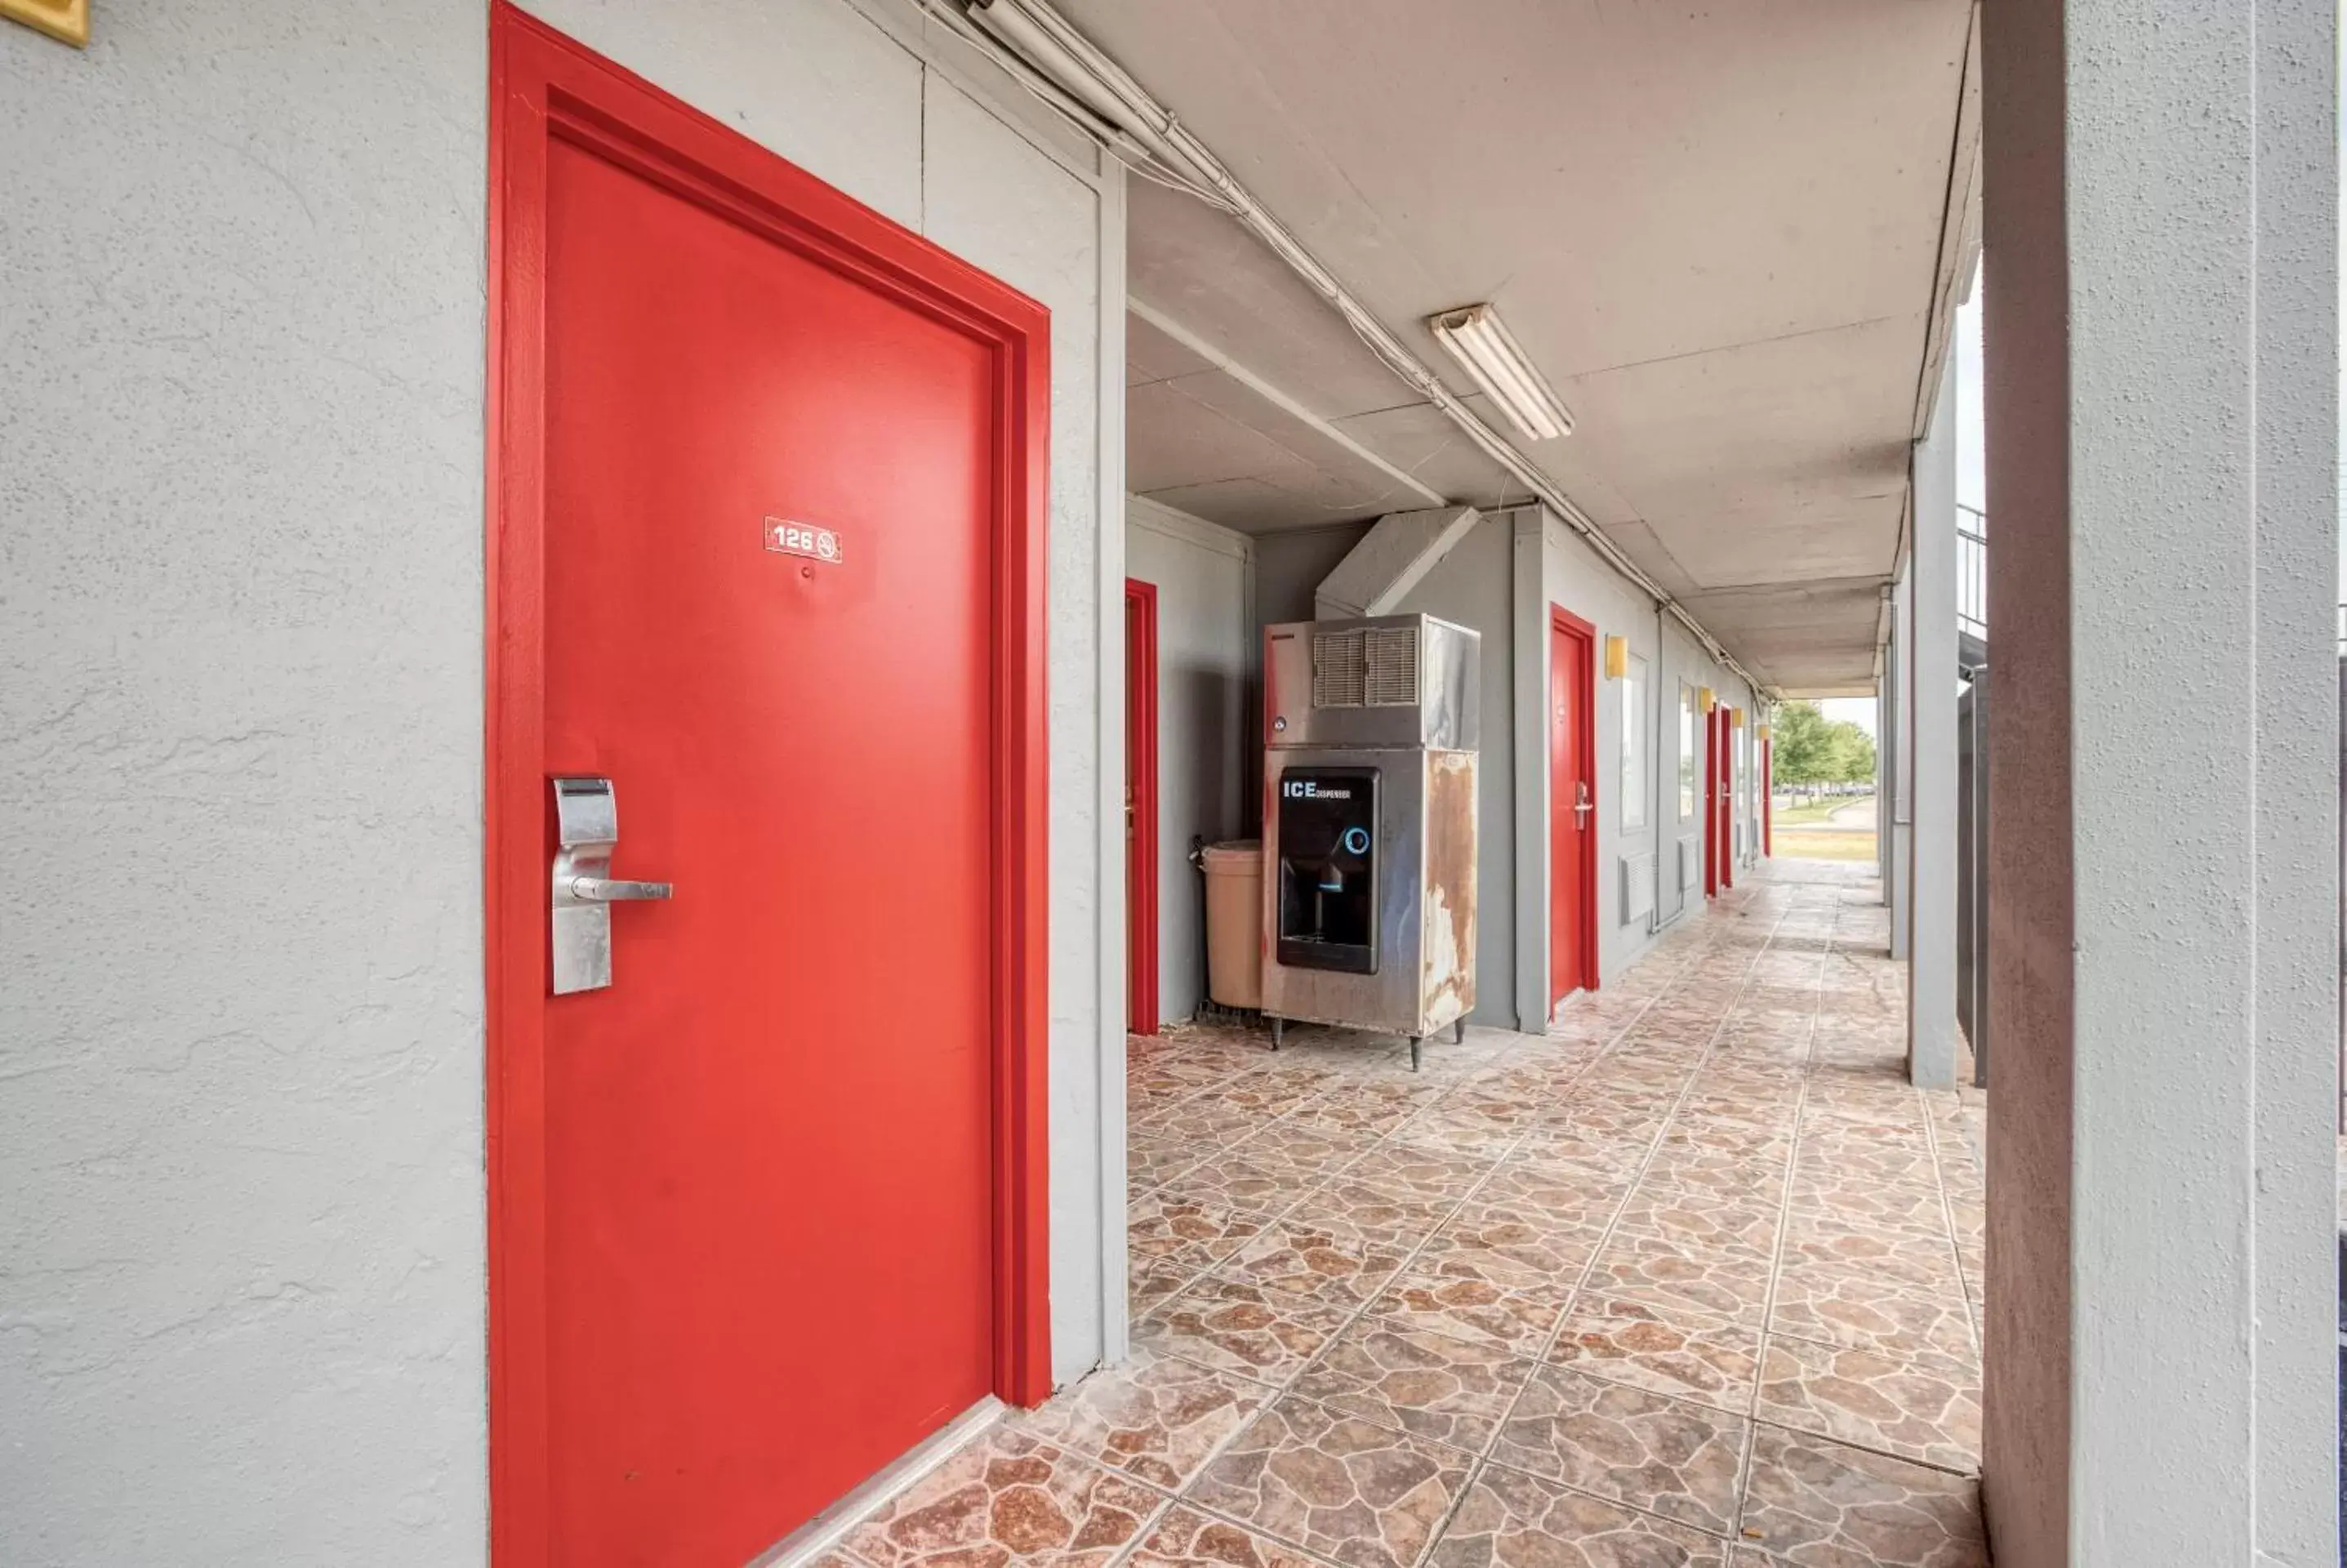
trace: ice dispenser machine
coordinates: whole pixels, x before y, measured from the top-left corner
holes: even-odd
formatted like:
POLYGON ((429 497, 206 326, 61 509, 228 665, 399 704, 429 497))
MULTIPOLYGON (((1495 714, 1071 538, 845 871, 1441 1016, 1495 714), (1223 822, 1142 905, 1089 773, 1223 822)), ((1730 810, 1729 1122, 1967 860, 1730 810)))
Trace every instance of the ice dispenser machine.
POLYGON ((1268 935, 1263 1002, 1277 1043, 1286 1020, 1305 1020, 1401 1034, 1410 1039, 1415 1067, 1423 1038, 1447 1026, 1458 1028, 1473 1005, 1480 672, 1479 634, 1426 615, 1276 625, 1266 630, 1266 924, 1268 935))

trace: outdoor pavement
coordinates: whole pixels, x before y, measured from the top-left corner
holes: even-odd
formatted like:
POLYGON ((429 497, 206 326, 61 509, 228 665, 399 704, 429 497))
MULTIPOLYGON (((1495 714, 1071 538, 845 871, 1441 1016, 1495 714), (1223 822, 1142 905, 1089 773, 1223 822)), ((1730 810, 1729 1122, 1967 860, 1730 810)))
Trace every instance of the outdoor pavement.
POLYGON ((1832 809, 1827 825, 1833 830, 1874 833, 1878 825, 1877 796, 1868 795, 1832 809))
POLYGON ((1432 1040, 1417 1076, 1400 1041, 1303 1029, 1275 1056, 1260 1031, 1195 1027, 1130 1042, 1133 1359, 1000 1424, 847 1535, 829 1568, 938 1562, 1485 1568, 1768 1567, 1781 1563, 1963 1568, 1986 1563, 1977 1501, 1982 1175, 1973 1153, 1978 1102, 1916 1092, 1901 1077, 1902 972, 1885 957, 1886 915, 1862 866, 1774 863, 1678 926, 1617 985, 1569 1001, 1547 1038, 1472 1030, 1463 1047, 1432 1040))

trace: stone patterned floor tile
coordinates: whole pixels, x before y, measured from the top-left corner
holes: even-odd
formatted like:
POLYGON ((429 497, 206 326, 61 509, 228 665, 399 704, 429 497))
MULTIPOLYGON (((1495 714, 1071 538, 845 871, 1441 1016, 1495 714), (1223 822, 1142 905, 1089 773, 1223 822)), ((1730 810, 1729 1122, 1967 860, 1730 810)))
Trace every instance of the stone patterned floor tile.
POLYGON ((1311 1115, 1336 1080, 1326 1071, 1299 1072, 1294 1070, 1255 1070, 1214 1086, 1185 1103, 1184 1109, 1204 1116, 1225 1110, 1244 1113, 1249 1121, 1294 1115, 1311 1115))
POLYGON ((1525 1135, 1527 1126, 1512 1122, 1499 1122, 1470 1112, 1451 1110, 1447 1100, 1435 1104, 1394 1130, 1395 1141, 1419 1148, 1462 1154, 1503 1154, 1525 1135))
POLYGON ((1886 1146, 1864 1141, 1831 1139, 1812 1132, 1803 1136, 1794 1169, 1795 1182, 1870 1185, 1907 1184, 1929 1188, 1938 1184, 1938 1168, 1929 1148, 1918 1143, 1912 1147, 1886 1146))
POLYGON ((1319 1224, 1291 1215, 1272 1223, 1215 1266, 1220 1276, 1350 1308, 1368 1303, 1405 1266, 1417 1245, 1413 1239, 1334 1224, 1319 1224))
POLYGON ((1441 1102, 1430 1095, 1409 1098, 1358 1093, 1358 1086, 1348 1082, 1327 1095, 1326 1099, 1295 1119, 1300 1123, 1333 1132, 1383 1138, 1426 1113, 1430 1106, 1441 1102))
POLYGON ((1015 1413, 1010 1421, 1017 1429, 1065 1451, 1173 1492, 1186 1485, 1211 1455, 1273 1398, 1271 1389, 1237 1376, 1144 1351, 1126 1365, 1093 1374, 1034 1411, 1015 1413))
POLYGON ((1666 1185, 1692 1191, 1709 1191, 1727 1196, 1766 1203, 1778 1200, 1786 1191, 1787 1165, 1782 1153, 1754 1154, 1675 1142, 1658 1150, 1641 1175, 1641 1185, 1666 1185))
MULTIPOLYGON (((1880 1558, 1854 1542, 1889 1519, 1879 1498, 1830 1518, 1785 1474, 1749 1490, 1778 1536, 1740 1540, 1708 1452, 1727 1450, 1731 1491, 1740 1432, 1850 1471, 1904 1455, 1963 1467, 1977 1441, 1976 1312, 1983 1223, 1976 1103, 1915 1093, 1901 1070, 1906 1002, 1874 885, 1849 867, 1768 866, 1676 926, 1604 992, 1568 999, 1545 1039, 1474 1029, 1465 1045, 1430 1040, 1422 1073, 1391 1038, 1299 1025, 1276 1054, 1263 1028, 1210 1023, 1132 1040, 1128 1062, 1136 1367, 1088 1379, 1020 1427, 1066 1440, 1053 1451, 1169 1489, 1194 1461, 1208 1475, 1245 1449, 1259 1454, 1245 1496, 1300 1524, 1212 1518, 1213 1502, 1165 1515, 1129 1547, 1133 1563, 1247 1568, 1400 1568, 1467 1483, 1457 1457, 1429 1512, 1379 1519, 1321 1434, 1357 1428, 1372 1480, 1396 1453, 1460 1455, 1498 1446, 1520 1417, 1542 1476, 1487 1459, 1428 1562, 1456 1568, 1614 1568, 1691 1562, 1707 1568, 1915 1568, 1881 1535, 1880 1558), (1670 1471, 1633 1496, 1629 1481, 1676 1421, 1727 1430, 1687 1461, 1709 1491, 1670 1471), (1286 1446, 1254 1440, 1281 1407, 1317 1432, 1286 1446), (1568 1454, 1599 1482, 1558 1476, 1568 1454)), ((1951 1538, 1917 1526, 1912 1557, 1935 1568, 1951 1538)), ((1950 1505, 1977 1537, 1977 1514, 1960 1485, 1950 1505)), ((964 1568, 992 1568, 1013 1554, 988 1544, 964 1568)))
POLYGON ((1275 1384, 1285 1384, 1343 1327, 1350 1309, 1264 1289, 1245 1283, 1207 1276, 1170 1299, 1133 1327, 1134 1348, 1157 1351, 1275 1384))
POLYGON ((1757 1327, 1761 1326, 1768 1303, 1769 1264, 1746 1255, 1697 1255, 1658 1240, 1617 1233, 1605 1250, 1600 1253, 1586 1280, 1588 1288, 1611 1299, 1646 1307, 1665 1317, 1676 1313, 1717 1318, 1757 1327))
POLYGON ((1571 1288, 1562 1286, 1507 1286, 1479 1278, 1451 1277, 1407 1271, 1388 1286, 1369 1308, 1373 1316, 1405 1325, 1501 1348, 1522 1356, 1538 1356, 1572 1297, 1571 1288))
POLYGON ((1536 1085, 1519 1091, 1514 1084, 1503 1085, 1494 1081, 1491 1071, 1488 1070, 1457 1087, 1441 1103, 1446 1112, 1452 1115, 1476 1118, 1491 1122, 1528 1127, 1551 1113, 1554 1096, 1541 1092, 1536 1085))
POLYGON ((1796 1182, 1788 1197, 1788 1235, 1798 1235, 1812 1232, 1853 1231, 1867 1234, 1942 1238, 1947 1235, 1948 1214, 1936 1188, 1909 1185, 1868 1188, 1796 1182))
POLYGON ((1676 1115, 1655 1144, 1656 1159, 1679 1163, 1698 1156, 1731 1156, 1756 1163, 1772 1163, 1781 1167, 1794 1150, 1794 1132, 1788 1120, 1763 1126, 1750 1122, 1704 1119, 1676 1115))
POLYGON ((1168 1503, 1163 1495, 1015 1430, 997 1427, 855 1527, 842 1544, 850 1554, 874 1568, 904 1568, 938 1563, 1049 1565, 1052 1568, 1106 1568, 1168 1503))
POLYGON ((1861 1274, 1871 1279, 1912 1289, 1946 1292, 1957 1283, 1957 1256, 1946 1230, 1933 1237, 1888 1232, 1811 1226, 1797 1227, 1788 1237, 1780 1266, 1788 1274, 1819 1269, 1861 1274))
POLYGON ((1775 1255, 1780 1212, 1776 1203, 1700 1188, 1688 1189, 1658 1183, 1642 1184, 1627 1198, 1615 1221, 1617 1233, 1652 1237, 1694 1255, 1750 1257, 1765 1262, 1775 1255))
POLYGON ((1501 1163, 1473 1196, 1473 1200, 1529 1215, 1534 1215, 1562 1227, 1584 1230, 1604 1228, 1620 1208, 1630 1189, 1628 1176, 1558 1167, 1525 1160, 1519 1155, 1501 1163))
POLYGON ((1734 1529, 1738 1476, 1747 1424, 1744 1418, 1559 1367, 1545 1367, 1535 1376, 1501 1430, 1491 1454, 1493 1461, 1660 1513, 1715 1535, 1727 1535, 1734 1529))
POLYGON ((1980 1520, 1977 1481, 1875 1453, 1762 1424, 1756 1430, 1740 1533, 1778 1559, 1809 1568, 1869 1568, 1875 1563, 1907 1568, 1986 1568, 1989 1562, 1980 1520))
POLYGON ((1756 1328, 1681 1316, 1665 1319, 1646 1308, 1583 1295, 1563 1320, 1546 1359, 1594 1377, 1742 1414, 1749 1412, 1760 1362, 1761 1333, 1756 1328))
POLYGON ((1381 1140, 1375 1134, 1309 1122, 1281 1122, 1264 1128, 1233 1151, 1247 1158, 1272 1161, 1325 1175, 1331 1175, 1376 1147, 1381 1140))
POLYGON ((1355 1323, 1290 1385, 1290 1393, 1342 1412, 1477 1453, 1485 1447, 1532 1371, 1533 1364, 1497 1347, 1406 1327, 1372 1315, 1355 1323))
POLYGON ((1733 1568, 1732 1549, 1717 1539, 1497 1464, 1487 1464, 1479 1471, 1428 1561, 1430 1568, 1733 1568))
POLYGON ((1300 1202, 1288 1217, 1304 1224, 1323 1224, 1409 1239, 1421 1239, 1438 1228, 1458 1205, 1458 1194, 1430 1195, 1361 1179, 1357 1166, 1340 1173, 1300 1202))
POLYGON ((1207 1269, 1211 1261, 1202 1254, 1179 1252, 1166 1256, 1131 1258, 1128 1269, 1128 1313, 1135 1323, 1185 1288, 1207 1269))
POLYGON ((1768 1326, 1774 1332, 1875 1351, 1897 1358, 1932 1353, 1967 1360, 1976 1359, 1961 1291, 1924 1292, 1894 1286, 1859 1272, 1817 1266, 1781 1271, 1768 1326))
POLYGON ((1151 1134, 1135 1127, 1127 1141, 1128 1192, 1134 1195, 1148 1192, 1193 1168, 1214 1152, 1214 1148, 1151 1134))
POLYGON ((1497 1158, 1487 1154, 1470 1155, 1421 1148, 1400 1143, 1387 1143, 1363 1156, 1341 1173, 1347 1178, 1394 1193, 1409 1193, 1426 1197, 1455 1200, 1464 1196, 1497 1167, 1497 1158))
POLYGON ((1127 1231, 1129 1254, 1137 1258, 1164 1257, 1178 1253, 1197 1253, 1213 1259, 1226 1256, 1262 1231, 1269 1221, 1261 1213, 1225 1209, 1181 1200, 1162 1187, 1129 1204, 1127 1231))
POLYGON ((1661 1115, 1660 1111, 1647 1114, 1645 1131, 1626 1133, 1599 1122, 1561 1121, 1541 1123, 1529 1129, 1509 1153, 1520 1163, 1565 1171, 1585 1171, 1603 1177, 1627 1177, 1644 1162, 1654 1141, 1654 1123, 1661 1115))
POLYGON ((1604 1236, 1596 1228, 1565 1229, 1539 1215, 1488 1203, 1470 1201, 1429 1238, 1412 1266, 1418 1272, 1448 1276, 1480 1278, 1500 1285, 1569 1287, 1578 1280, 1604 1236))
POLYGON ((1132 1129, 1133 1135, 1210 1149, 1233 1143, 1260 1130, 1268 1119, 1267 1114, 1241 1106, 1214 1103, 1202 1097, 1193 1097, 1132 1129))
POLYGON ((1348 1568, 1409 1568, 1419 1560, 1465 1489, 1472 1460, 1465 1452, 1290 1396, 1263 1413, 1213 1461, 1190 1490, 1190 1500, 1348 1568))
POLYGON ((1819 1344, 1778 1335, 1770 1338, 1764 1356, 1755 1414, 1764 1421, 1914 1460, 1938 1468, 1970 1472, 1978 1470, 1982 1417, 1977 1375, 1970 1360, 1923 1354, 1898 1360, 1870 1350, 1819 1344))
POLYGON ((1164 1200, 1267 1216, 1284 1213, 1320 1185, 1324 1178, 1310 1170, 1269 1158, 1252 1157, 1233 1151, 1204 1160, 1154 1190, 1164 1200))
POLYGON ((1178 1504, 1163 1514, 1125 1563, 1132 1568, 1325 1568, 1319 1562, 1290 1547, 1225 1521, 1178 1504))

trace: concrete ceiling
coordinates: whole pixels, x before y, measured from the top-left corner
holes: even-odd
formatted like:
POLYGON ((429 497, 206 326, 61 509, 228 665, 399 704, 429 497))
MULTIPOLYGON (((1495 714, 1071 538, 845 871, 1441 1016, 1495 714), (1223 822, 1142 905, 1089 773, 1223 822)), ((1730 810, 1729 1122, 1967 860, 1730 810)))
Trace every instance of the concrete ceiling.
MULTIPOLYGON (((1765 680, 1794 691, 1862 688, 1870 678, 1880 595, 1897 548, 1920 391, 1942 348, 1953 257, 1951 167, 1960 206, 1970 172, 1965 62, 1972 0, 1768 0, 1696 5, 1608 0, 1060 0, 1064 14, 1174 110, 1349 289, 1462 393, 1472 391, 1419 323, 1438 309, 1491 300, 1578 418, 1573 436, 1519 446, 1618 544, 1765 680)), ((1510 498, 1506 475, 1378 361, 1327 307, 1230 217, 1190 197, 1138 179, 1131 183, 1129 484, 1167 504, 1257 534, 1458 499, 1494 506, 1510 498)))

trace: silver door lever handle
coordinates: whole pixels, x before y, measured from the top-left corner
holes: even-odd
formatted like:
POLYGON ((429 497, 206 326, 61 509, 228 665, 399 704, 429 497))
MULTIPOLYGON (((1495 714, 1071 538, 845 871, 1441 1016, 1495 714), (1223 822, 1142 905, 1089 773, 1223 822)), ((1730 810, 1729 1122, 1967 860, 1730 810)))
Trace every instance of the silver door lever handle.
POLYGON ((595 903, 642 900, 665 900, 673 897, 673 885, 666 882, 611 879, 580 876, 570 878, 569 891, 572 897, 583 902, 595 903))

